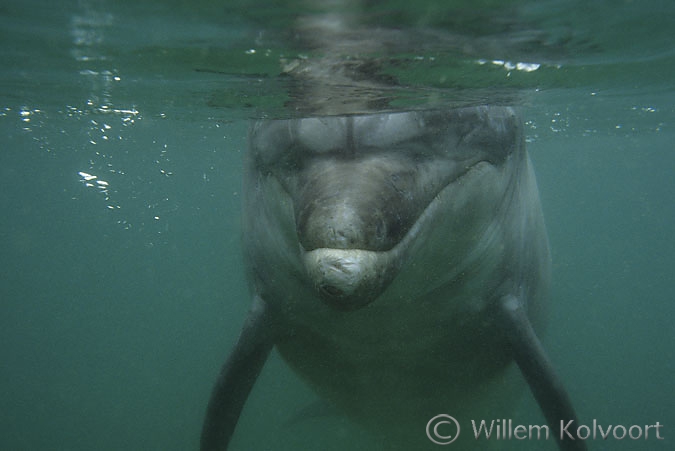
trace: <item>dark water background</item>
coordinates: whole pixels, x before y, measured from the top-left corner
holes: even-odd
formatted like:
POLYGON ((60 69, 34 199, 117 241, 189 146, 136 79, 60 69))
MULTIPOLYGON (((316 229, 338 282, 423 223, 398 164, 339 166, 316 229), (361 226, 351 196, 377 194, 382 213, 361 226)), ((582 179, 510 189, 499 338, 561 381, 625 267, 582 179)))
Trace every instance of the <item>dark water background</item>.
MULTIPOLYGON (((46 1, 0 2, 0 450, 195 450, 205 406, 216 373, 236 337, 249 301, 240 260, 241 160, 249 117, 289 116, 286 79, 279 76, 279 58, 310 55, 288 34, 295 14, 308 12, 301 2, 216 2, 46 1)), ((412 48, 402 48, 384 63, 382 71, 398 80, 395 106, 443 105, 453 100, 480 103, 494 93, 516 94, 525 118, 529 149, 536 166, 554 260, 551 319, 545 342, 577 406, 582 421, 624 425, 661 423, 664 440, 593 441, 590 449, 672 450, 675 430, 674 233, 675 51, 675 4, 667 1, 506 2, 392 2, 367 6, 365 23, 413 34, 418 30, 438 30, 443 39, 414 38, 412 48), (533 72, 510 67, 518 62, 540 65, 533 72)), ((315 398, 273 353, 246 407, 231 449, 378 449, 373 440, 342 418, 321 418, 288 427, 287 420, 315 398)), ((524 424, 544 422, 528 394, 513 421, 524 424)), ((556 449, 552 443, 505 442, 507 449, 556 449)))

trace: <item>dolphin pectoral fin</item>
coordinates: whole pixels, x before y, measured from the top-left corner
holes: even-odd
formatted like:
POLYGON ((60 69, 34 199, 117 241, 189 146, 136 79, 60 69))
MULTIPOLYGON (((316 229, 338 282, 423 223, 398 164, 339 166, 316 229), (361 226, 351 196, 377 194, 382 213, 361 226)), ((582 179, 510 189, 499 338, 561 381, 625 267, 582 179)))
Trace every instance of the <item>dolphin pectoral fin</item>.
POLYGON ((498 311, 498 321, 511 347, 514 359, 519 367, 544 415, 558 443, 560 449, 566 451, 585 451, 587 447, 584 441, 561 434, 562 425, 572 420, 574 425, 578 424, 577 416, 567 393, 553 367, 527 316, 520 300, 515 295, 506 295, 499 300, 498 311))
POLYGON ((200 451, 221 451, 226 450, 246 400, 274 344, 269 311, 265 303, 260 297, 256 296, 236 344, 221 370, 210 397, 204 422, 202 428, 200 447, 200 451))

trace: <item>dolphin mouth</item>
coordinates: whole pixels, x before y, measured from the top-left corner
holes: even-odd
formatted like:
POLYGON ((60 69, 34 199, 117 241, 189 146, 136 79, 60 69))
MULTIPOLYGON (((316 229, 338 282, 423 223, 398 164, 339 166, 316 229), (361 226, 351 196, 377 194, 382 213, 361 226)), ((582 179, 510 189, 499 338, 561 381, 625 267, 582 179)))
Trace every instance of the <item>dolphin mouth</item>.
POLYGON ((369 304, 379 297, 393 279, 398 271, 400 261, 398 249, 386 251, 374 251, 358 249, 345 249, 322 248, 303 252, 303 263, 309 277, 322 300, 335 309, 341 311, 353 311, 361 308, 369 304))
POLYGON ((300 244, 303 265, 309 278, 320 298, 329 306, 337 311, 350 312, 360 309, 374 302, 383 294, 399 272, 418 237, 423 234, 420 230, 431 225, 432 219, 443 205, 454 185, 471 174, 479 172, 492 165, 486 161, 481 161, 468 168, 465 172, 442 187, 424 208, 400 240, 391 248, 384 250, 378 250, 324 247, 307 250, 300 244))

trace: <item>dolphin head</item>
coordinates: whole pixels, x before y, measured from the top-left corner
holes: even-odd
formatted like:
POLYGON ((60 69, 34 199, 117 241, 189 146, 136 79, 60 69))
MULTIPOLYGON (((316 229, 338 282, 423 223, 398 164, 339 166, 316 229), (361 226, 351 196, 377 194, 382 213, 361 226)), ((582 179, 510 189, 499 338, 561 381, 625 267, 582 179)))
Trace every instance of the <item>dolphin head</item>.
MULTIPOLYGON (((339 310, 355 310, 376 300, 387 288, 425 236, 421 231, 437 214, 451 215, 459 209, 458 204, 469 211, 468 217, 480 221, 480 215, 471 213, 471 209, 482 210, 483 206, 472 204, 461 188, 468 173, 485 171, 485 167, 499 169, 523 151, 521 123, 512 109, 504 107, 477 107, 453 110, 259 121, 251 128, 245 193, 251 192, 243 207, 248 218, 244 226, 257 230, 247 242, 253 266, 266 266, 260 260, 273 259, 278 264, 296 268, 288 276, 287 284, 298 283, 307 285, 327 304, 339 310)), ((260 270, 259 278, 274 277, 271 270, 260 270)), ((469 183, 466 189, 476 190, 477 183, 469 183)))

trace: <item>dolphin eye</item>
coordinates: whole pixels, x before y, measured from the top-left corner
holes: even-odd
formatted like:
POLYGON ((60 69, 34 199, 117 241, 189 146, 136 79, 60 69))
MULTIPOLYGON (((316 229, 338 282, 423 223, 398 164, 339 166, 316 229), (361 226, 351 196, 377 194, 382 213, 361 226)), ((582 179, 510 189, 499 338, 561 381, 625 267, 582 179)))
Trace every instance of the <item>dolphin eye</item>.
POLYGON ((257 165, 263 167, 273 165, 287 153, 293 142, 289 129, 287 120, 275 120, 271 121, 258 121, 253 123, 249 131, 249 149, 257 165))
POLYGON ((486 159, 494 164, 504 161, 517 147, 522 138, 522 128, 515 112, 509 108, 489 112, 479 110, 472 127, 461 139, 463 144, 484 154, 486 159))

